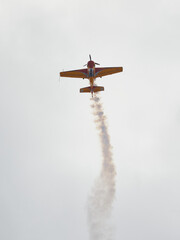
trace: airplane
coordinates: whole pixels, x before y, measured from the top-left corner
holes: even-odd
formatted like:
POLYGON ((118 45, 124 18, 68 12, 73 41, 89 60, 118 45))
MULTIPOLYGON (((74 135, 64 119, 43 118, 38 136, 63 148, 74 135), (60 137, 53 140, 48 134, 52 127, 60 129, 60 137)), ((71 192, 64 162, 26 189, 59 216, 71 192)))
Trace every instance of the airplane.
POLYGON ((124 71, 123 70, 123 67, 106 67, 100 68, 95 66, 100 64, 93 61, 92 62, 91 55, 89 55, 90 60, 83 66, 87 66, 87 68, 86 69, 82 69, 67 71, 60 72, 60 76, 62 77, 79 78, 85 79, 89 79, 90 85, 89 87, 82 88, 80 89, 80 93, 85 93, 90 92, 92 95, 93 98, 93 93, 99 92, 100 91, 104 91, 104 87, 100 86, 96 86, 94 83, 96 79, 96 78, 100 77, 101 78, 104 76, 113 74, 124 71))

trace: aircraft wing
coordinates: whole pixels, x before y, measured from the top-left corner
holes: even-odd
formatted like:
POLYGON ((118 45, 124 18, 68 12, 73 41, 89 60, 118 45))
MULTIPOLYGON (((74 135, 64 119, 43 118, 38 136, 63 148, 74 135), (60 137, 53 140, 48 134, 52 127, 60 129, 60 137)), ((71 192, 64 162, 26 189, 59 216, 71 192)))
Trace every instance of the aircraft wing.
POLYGON ((76 70, 68 71, 60 72, 60 76, 63 77, 79 78, 88 78, 87 69, 78 69, 80 70, 76 70))
POLYGON ((120 72, 124 71, 123 70, 123 67, 107 67, 103 68, 95 68, 95 75, 96 79, 98 77, 102 77, 108 75, 114 74, 120 72))

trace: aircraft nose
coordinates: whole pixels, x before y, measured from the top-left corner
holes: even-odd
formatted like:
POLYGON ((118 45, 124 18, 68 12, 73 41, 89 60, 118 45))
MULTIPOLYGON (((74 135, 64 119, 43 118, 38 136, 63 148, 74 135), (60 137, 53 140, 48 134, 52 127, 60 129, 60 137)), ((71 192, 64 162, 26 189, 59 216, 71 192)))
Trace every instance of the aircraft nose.
POLYGON ((95 64, 93 61, 89 61, 87 65, 88 65, 88 68, 92 68, 96 65, 95 64))

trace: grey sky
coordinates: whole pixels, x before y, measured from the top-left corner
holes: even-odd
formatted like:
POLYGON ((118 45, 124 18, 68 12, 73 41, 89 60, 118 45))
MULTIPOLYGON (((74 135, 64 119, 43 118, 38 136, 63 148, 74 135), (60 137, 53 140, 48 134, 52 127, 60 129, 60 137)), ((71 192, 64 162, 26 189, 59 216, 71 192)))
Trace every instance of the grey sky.
POLYGON ((117 173, 117 190, 112 219, 114 226, 114 240, 148 239, 180 240, 180 192, 179 188, 180 152, 180 75, 179 71, 180 59, 179 1, 141 1, 81 1, 0 1, 0 27, 1 31, 0 44, 0 108, 1 112, 0 125, 0 240, 59 239, 67 240, 74 239, 84 240, 89 238, 87 223, 87 199, 101 166, 101 150, 90 107, 90 95, 79 94, 79 88, 87 86, 88 80, 62 78, 58 83, 58 71, 80 68, 88 61, 88 54, 103 66, 123 66, 125 72, 97 80, 98 84, 105 87, 105 92, 101 93, 107 117, 117 173))

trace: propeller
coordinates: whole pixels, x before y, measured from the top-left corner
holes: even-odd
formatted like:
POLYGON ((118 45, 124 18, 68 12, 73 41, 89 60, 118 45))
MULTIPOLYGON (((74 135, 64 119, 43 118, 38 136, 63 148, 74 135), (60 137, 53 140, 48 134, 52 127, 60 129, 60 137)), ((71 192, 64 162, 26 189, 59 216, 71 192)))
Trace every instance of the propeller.
MULTIPOLYGON (((90 61, 92 61, 90 53, 89 55, 90 61)), ((100 65, 100 64, 95 62, 95 65, 100 65)), ((86 64, 84 65, 82 66, 84 67, 88 65, 86 64)))
MULTIPOLYGON (((95 65, 100 65, 100 64, 95 62, 95 65)), ((91 62, 91 55, 89 55, 90 60, 91 62)))
MULTIPOLYGON (((89 54, 90 62, 91 60, 91 55, 89 54)), ((83 66, 83 67, 88 65, 86 64, 84 65, 83 66)))

